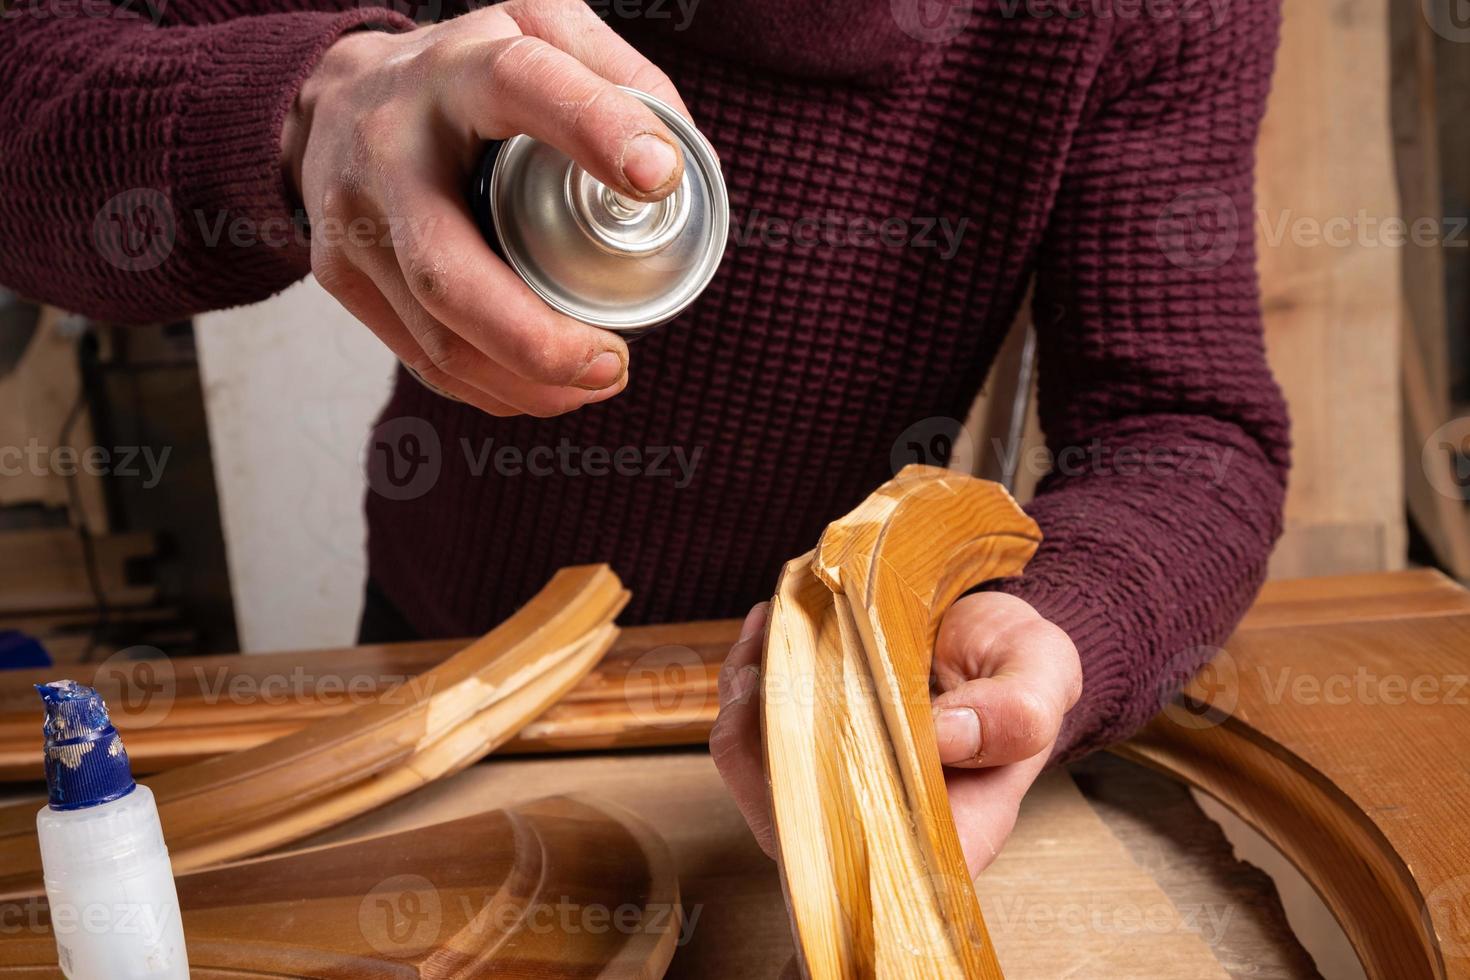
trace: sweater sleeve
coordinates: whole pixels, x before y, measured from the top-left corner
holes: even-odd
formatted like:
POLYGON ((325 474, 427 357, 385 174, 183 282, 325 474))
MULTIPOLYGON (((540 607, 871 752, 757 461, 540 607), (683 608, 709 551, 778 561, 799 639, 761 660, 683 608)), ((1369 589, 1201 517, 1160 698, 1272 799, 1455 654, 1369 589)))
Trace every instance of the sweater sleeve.
POLYGON ((1148 65, 1100 75, 1096 103, 1075 134, 1038 262, 1034 311, 1040 357, 1040 417, 1053 464, 1029 509, 1046 539, 1024 575, 995 586, 1025 599, 1070 634, 1083 660, 1084 693, 1065 721, 1055 757, 1069 759, 1126 737, 1152 717, 1228 636, 1260 587, 1271 547, 1279 535, 1290 444, 1283 400, 1266 363, 1253 240, 1254 146, 1273 64, 1279 15, 1277 2, 1234 4, 1224 24, 1179 22, 1136 43, 1148 65))
POLYGON ((301 83, 329 45, 345 32, 365 26, 408 30, 414 23, 400 14, 370 6, 340 10, 232 14, 235 4, 200 4, 185 18, 168 13, 173 4, 129 2, 106 11, 97 3, 64 4, 35 0, 7 12, 0 34, 0 90, 16 95, 0 101, 0 282, 23 295, 102 319, 129 323, 172 318, 263 299, 309 272, 309 248, 296 224, 280 162, 281 125, 301 83))

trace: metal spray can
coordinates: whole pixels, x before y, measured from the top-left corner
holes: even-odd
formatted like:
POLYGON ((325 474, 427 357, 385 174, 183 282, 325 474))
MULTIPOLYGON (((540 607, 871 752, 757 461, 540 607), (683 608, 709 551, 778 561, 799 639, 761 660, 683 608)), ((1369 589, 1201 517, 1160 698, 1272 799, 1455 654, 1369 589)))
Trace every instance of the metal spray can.
POLYGON ((716 155, 704 136, 672 107, 641 91, 623 88, 657 114, 679 143, 685 164, 681 183, 662 202, 646 203, 630 200, 593 178, 560 150, 523 134, 489 145, 472 186, 471 206, 481 230, 494 249, 549 306, 575 319, 622 334, 630 339, 667 322, 690 305, 709 284, 724 254, 729 222, 728 197, 716 155))

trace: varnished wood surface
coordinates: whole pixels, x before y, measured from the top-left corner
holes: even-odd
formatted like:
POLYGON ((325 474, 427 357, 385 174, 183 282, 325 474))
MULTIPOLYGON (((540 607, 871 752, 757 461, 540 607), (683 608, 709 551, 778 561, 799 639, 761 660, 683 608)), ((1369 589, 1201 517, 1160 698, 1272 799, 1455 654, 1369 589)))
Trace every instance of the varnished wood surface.
POLYGON ((1264 833, 1313 882, 1341 922, 1373 977, 1470 977, 1470 615, 1436 612, 1392 619, 1368 618, 1338 623, 1242 629, 1187 691, 1189 706, 1168 710, 1117 751, 1164 768, 1211 793, 1264 833))
POLYGON ((961 593, 985 580, 1018 574, 1041 540, 1037 526, 999 485, 933 467, 909 466, 824 531, 816 551, 787 563, 771 605, 762 682, 763 743, 772 796, 775 837, 803 971, 815 980, 877 976, 921 979, 936 975, 991 979, 1001 975, 954 825, 936 743, 930 699, 930 663, 940 615, 961 593))
MULTIPOLYGON (((638 814, 668 843, 678 870, 687 923, 667 975, 672 980, 763 980, 778 977, 792 955, 791 934, 776 867, 755 844, 705 751, 683 751, 513 759, 477 766, 314 839, 319 842, 349 840, 356 834, 408 828, 482 808, 508 806, 541 793, 579 793, 606 800, 638 814)), ((1025 802, 1010 844, 977 885, 1000 962, 1009 980, 1222 980, 1260 977, 1252 970, 1227 971, 1214 954, 1221 929, 1231 929, 1238 942, 1261 933, 1244 912, 1229 910, 1202 919, 1197 905, 1233 904, 1244 900, 1217 892, 1202 868, 1194 891, 1175 904, 1133 858, 1062 772, 1047 774, 1025 802)), ((1234 873, 1228 847, 1214 856, 1210 874, 1234 873)))
POLYGON ((1470 613, 1470 593, 1445 575, 1433 569, 1268 581, 1239 626, 1239 631, 1295 626, 1327 626, 1361 621, 1415 619, 1427 616, 1470 613))
MULTIPOLYGON (((374 699, 395 685, 408 684, 470 643, 465 639, 286 653, 106 662, 77 675, 70 667, 62 671, 101 691, 125 740, 136 774, 156 772, 256 746, 299 730, 315 719, 336 716, 374 699)), ((739 631, 738 619, 624 628, 605 657, 560 702, 526 726, 497 751, 505 754, 702 743, 718 709, 713 686, 720 664, 739 631)), ((56 679, 56 668, 0 672, 0 781, 38 780, 43 777, 39 751, 40 709, 33 685, 56 679)))
MULTIPOLYGON (((471 641, 437 640, 297 652, 108 662, 88 668, 78 679, 104 693, 138 773, 156 772, 254 746, 295 731, 313 719, 338 714, 428 670, 471 641)), ((738 634, 738 619, 625 628, 603 661, 563 699, 498 750, 503 754, 703 743, 718 708, 713 684, 721 661, 738 634)), ((1269 581, 1241 624, 1241 630, 1470 612, 1470 594, 1435 570, 1269 581)), ((33 685, 57 678, 55 667, 0 673, 0 781, 39 780, 39 711, 33 685)))
MULTIPOLYGON (((1413 855, 1362 873, 1392 879, 1427 871, 1429 886, 1405 887, 1378 920, 1410 927, 1415 908, 1422 935, 1433 937, 1417 947, 1432 976, 1465 977, 1470 949, 1470 890, 1459 877, 1470 869, 1465 853, 1465 710, 1442 684, 1443 703, 1426 705, 1351 702, 1347 705, 1301 704, 1299 697, 1280 698, 1280 670, 1288 668, 1289 678, 1351 676, 1357 664, 1375 664, 1399 675, 1450 678, 1467 672, 1466 593, 1431 572, 1270 583, 1229 648, 1237 678, 1216 693, 1230 692, 1251 726, 1278 726, 1274 737, 1264 742, 1230 734, 1230 723, 1203 731, 1224 731, 1232 752, 1211 752, 1208 733, 1191 743, 1176 731, 1160 743, 1157 726, 1125 750, 1139 752, 1150 745, 1154 762, 1203 785, 1249 819, 1276 822, 1276 834, 1295 833, 1295 858, 1304 871, 1352 870, 1364 865, 1352 849, 1377 846, 1413 855), (1332 826, 1346 832, 1323 835, 1300 801, 1324 803, 1337 812, 1357 815, 1332 826), (1286 782, 1275 783, 1257 778, 1274 758, 1286 782), (1241 746, 1257 750, 1248 769, 1239 756, 1241 746), (1375 727, 1387 725, 1388 738, 1375 738, 1375 727), (1437 734, 1420 737, 1426 724, 1437 734)), ((631 782, 634 795, 647 794, 660 777, 630 768, 611 781, 631 782)), ((582 763, 571 759, 546 759, 537 774, 570 771, 582 763)), ((769 922, 768 894, 745 911, 758 926, 769 922)), ((1225 702, 1209 692, 1222 675, 1204 676, 1194 692, 1224 707, 1225 702)), ((1392 889, 1357 891, 1358 904, 1393 899, 1392 889)), ((703 811, 670 804, 670 813, 699 820, 703 811)), ((501 760, 508 778, 532 763, 501 760)), ((441 784, 413 794, 413 801, 440 795, 441 784)), ((721 645, 720 628, 733 640, 734 625, 723 624, 709 640, 721 645)), ((717 874, 721 862, 707 853, 702 867, 717 874)), ((627 762, 642 766, 650 756, 634 755, 627 762)), ((497 767, 477 767, 474 776, 497 767)), ((1382 976, 1415 975, 1381 971, 1382 976)))
MULTIPOLYGON (((509 619, 421 677, 421 684, 396 687, 346 713, 319 720, 290 737, 164 773, 151 781, 175 873, 255 854, 349 818, 474 762, 564 695, 605 654, 617 632, 611 621, 626 602, 627 592, 606 565, 563 569, 509 619)), ((21 895, 39 892, 41 867, 32 806, 0 807, 0 894, 21 895)))
MULTIPOLYGON (((641 820, 616 807, 589 798, 561 796, 530 801, 424 828, 303 850, 180 876, 178 886, 192 977, 203 980, 250 977, 357 978, 419 977, 449 980, 484 978, 654 980, 664 974, 680 932, 677 876, 667 846, 641 820)), ((28 927, 0 934, 0 975, 19 978, 61 977, 44 900, 38 900, 28 927)))

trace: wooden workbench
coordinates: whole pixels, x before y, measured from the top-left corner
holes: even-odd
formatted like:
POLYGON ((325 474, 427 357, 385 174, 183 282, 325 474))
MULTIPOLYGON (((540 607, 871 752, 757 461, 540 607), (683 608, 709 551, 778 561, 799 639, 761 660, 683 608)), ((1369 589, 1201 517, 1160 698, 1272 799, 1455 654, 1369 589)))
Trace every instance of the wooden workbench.
MULTIPOLYGON (((1008 977, 1188 978, 1317 976, 1311 960, 1292 938, 1268 878, 1232 856, 1228 843, 1177 783, 1116 759, 1103 758, 1048 775, 1029 796, 1010 844, 979 882, 987 918, 1008 977)), ((1405 780, 1365 819, 1387 821, 1392 843, 1418 859, 1416 848, 1433 849, 1423 833, 1452 805, 1470 813, 1470 727, 1445 729, 1452 719, 1470 718, 1443 685, 1454 683, 1454 638, 1463 634, 1458 670, 1470 673, 1470 594, 1433 572, 1270 584, 1225 652, 1231 675, 1202 677, 1221 709, 1266 719, 1285 701, 1328 724, 1300 728, 1301 743, 1277 749, 1299 753, 1338 780, 1350 782, 1355 765, 1334 755, 1352 742, 1331 732, 1331 717, 1349 726, 1373 721, 1383 705, 1353 703, 1318 712, 1306 688, 1332 677, 1392 672, 1395 647, 1384 636, 1420 637, 1422 650, 1407 642, 1399 652, 1403 670, 1438 679, 1441 703, 1423 705, 1425 723, 1439 730, 1396 732, 1403 739, 1421 738, 1430 756, 1456 741, 1467 750, 1459 770, 1445 773, 1441 792, 1405 780), (1262 670, 1269 662, 1288 672, 1295 695, 1279 697, 1280 670, 1262 670)), ((693 750, 492 760, 320 837, 324 841, 425 824, 550 793, 585 792, 617 802, 642 816, 667 839, 675 854, 691 925, 669 975, 693 977, 775 977, 791 954, 788 926, 775 867, 757 850, 705 752, 693 750)), ((1444 928, 1468 928, 1470 887, 1455 893, 1455 868, 1470 874, 1470 851, 1451 849, 1422 857, 1441 893, 1424 896, 1430 918, 1439 917, 1445 976, 1467 976, 1465 934, 1444 936, 1444 928)), ((1372 788, 1346 784, 1349 797, 1372 788)), ((1412 758, 1397 767, 1412 774, 1412 758)))
MULTIPOLYGON (((1028 797, 1010 843, 977 884, 1000 958, 1010 980, 1031 977, 1182 978, 1315 977, 1314 965, 1290 932, 1269 878, 1234 857, 1229 843, 1179 781, 1193 782, 1231 807, 1298 866, 1340 921, 1372 977, 1470 978, 1470 684, 1470 593, 1432 572, 1273 583, 1186 698, 1117 750, 1134 762, 1103 755, 1046 776, 1028 797)), ((319 844, 425 825, 550 794, 587 793, 633 810, 665 838, 675 858, 687 920, 669 975, 673 977, 775 977, 790 958, 791 944, 777 870, 752 841, 705 751, 691 748, 516 758, 498 756, 308 841, 319 844)))

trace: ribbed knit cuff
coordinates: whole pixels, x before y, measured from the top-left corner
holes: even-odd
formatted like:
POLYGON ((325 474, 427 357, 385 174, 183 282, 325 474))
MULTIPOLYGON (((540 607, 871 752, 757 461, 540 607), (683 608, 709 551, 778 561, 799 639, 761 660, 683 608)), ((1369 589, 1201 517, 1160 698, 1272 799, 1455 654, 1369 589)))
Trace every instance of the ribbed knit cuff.
MULTIPOLYGON (((239 296, 239 302, 260 298, 264 289, 275 292, 310 272, 310 248, 295 224, 295 209, 280 162, 280 139, 284 120, 300 88, 328 48, 346 32, 366 27, 411 31, 415 22, 393 11, 372 7, 340 13, 289 13, 240 18, 207 29, 207 39, 199 46, 188 97, 182 105, 174 171, 179 239, 210 279, 198 306, 218 306, 222 296, 239 296)), ((187 289, 189 281, 201 282, 196 273, 180 284, 187 289)))
POLYGON ((1107 741, 1100 735, 1110 730, 1121 706, 1127 703, 1131 686, 1128 672, 1134 663, 1119 647, 1121 629, 1107 615, 1108 597, 1092 593, 1074 577, 1063 574, 1032 573, 993 582, 989 589, 1014 595, 1027 601, 1045 618, 1063 629, 1075 645, 1083 664, 1084 684, 1078 703, 1067 713, 1052 754, 1052 762, 1068 761, 1085 755, 1107 741))

